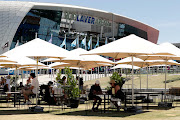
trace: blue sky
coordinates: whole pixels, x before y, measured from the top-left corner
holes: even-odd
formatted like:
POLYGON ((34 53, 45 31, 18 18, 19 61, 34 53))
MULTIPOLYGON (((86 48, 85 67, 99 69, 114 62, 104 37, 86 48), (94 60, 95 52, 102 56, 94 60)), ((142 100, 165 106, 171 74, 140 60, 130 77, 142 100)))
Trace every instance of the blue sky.
POLYGON ((41 2, 45 2, 58 3, 75 5, 98 9, 119 14, 139 21, 149 25, 159 30, 160 31, 158 43, 168 42, 173 43, 180 43, 180 36, 179 38, 180 32, 180 0, 30 0, 32 1, 41 2))

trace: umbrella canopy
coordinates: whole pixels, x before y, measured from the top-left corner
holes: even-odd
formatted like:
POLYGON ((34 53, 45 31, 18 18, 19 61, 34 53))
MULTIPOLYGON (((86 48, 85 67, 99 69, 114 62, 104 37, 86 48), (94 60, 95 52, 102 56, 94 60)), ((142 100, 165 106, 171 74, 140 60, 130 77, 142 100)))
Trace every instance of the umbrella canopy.
MULTIPOLYGON (((133 59, 134 59, 133 63, 134 65, 142 68, 145 67, 157 65, 161 65, 165 64, 172 65, 178 65, 180 64, 172 60, 164 61, 166 60, 147 60, 145 61, 139 58, 134 57, 133 59)), ((131 57, 127 57, 127 58, 117 61, 116 64, 125 64, 132 65, 132 58, 131 57)))
POLYGON ((159 65, 164 66, 164 64, 169 65, 180 65, 180 63, 177 62, 172 60, 166 60, 168 61, 164 60, 148 60, 146 61, 150 61, 154 63, 154 65, 149 65, 151 66, 155 66, 159 65))
POLYGON ((132 34, 128 36, 117 40, 102 46, 97 48, 90 51, 89 52, 88 54, 94 54, 106 56, 112 57, 116 59, 117 58, 123 58, 131 56, 143 55, 157 53, 172 55, 172 54, 165 52, 163 52, 159 46, 155 44, 137 36, 132 34))
POLYGON ((2 66, 6 68, 17 68, 21 66, 22 65, 18 63, 8 62, 0 62, 0 66, 2 66))
POLYGON ((37 38, 33 40, 30 40, 32 41, 26 43, 11 50, 6 52, 6 53, 2 54, 5 56, 25 56, 37 58, 50 58, 48 57, 55 58, 59 58, 61 59, 67 57, 69 54, 70 53, 66 50, 62 48, 45 41, 38 38, 37 38))
MULTIPOLYGON (((180 60, 180 56, 165 55, 145 55, 147 56, 143 55, 142 55, 138 56, 138 57, 144 60, 163 60, 165 61, 162 63, 166 65, 165 74, 165 93, 166 91, 166 87, 167 73, 167 65, 169 64, 177 64, 172 62, 172 61, 169 63, 169 60, 176 60, 180 60)), ((170 51, 171 51, 170 48, 165 48, 170 51)), ((165 95, 164 100, 166 100, 166 96, 165 95)))
MULTIPOLYGON (((70 57, 65 58, 60 60, 55 58, 50 58, 46 60, 42 61, 45 62, 49 61, 56 62, 61 62, 59 61, 67 63, 70 63, 62 66, 74 67, 78 67, 86 69, 89 69, 95 67, 101 66, 105 66, 105 62, 106 63, 114 64, 113 62, 105 58, 98 55, 82 55, 80 54, 84 54, 89 52, 81 48, 76 48, 78 49, 75 49, 71 51, 70 52, 72 56, 70 57), (103 65, 99 64, 100 63, 104 63, 103 65)), ((53 66, 56 67, 57 69, 57 66, 53 66)), ((109 64, 108 66, 110 66, 109 64)))
POLYGON ((180 56, 180 49, 175 46, 172 44, 168 42, 165 42, 165 43, 160 44, 161 47, 163 47, 167 51, 177 56, 180 56), (166 48, 166 49, 165 48, 166 48))
POLYGON ((180 56, 164 55, 142 55, 138 56, 138 57, 144 60, 180 60, 180 56))
MULTIPOLYGON (((124 64, 120 64, 118 65, 117 65, 111 68, 112 69, 123 68, 132 69, 132 67, 132 65, 124 64)), ((135 66, 133 68, 135 69, 139 69, 141 67, 135 66)))
MULTIPOLYGON (((24 66, 28 67, 37 66, 37 62, 34 60, 30 58, 23 56, 9 56, 8 58, 12 60, 17 61, 17 62, 19 65, 20 66, 24 66)), ((38 66, 47 66, 43 64, 39 62, 38 62, 38 66)))
POLYGON ((10 62, 15 63, 17 62, 13 60, 6 57, 0 57, 0 62, 10 62))
POLYGON ((0 59, 2 57, 7 57, 4 55, 0 55, 0 59))
POLYGON ((56 62, 54 63, 53 63, 49 65, 47 65, 51 68, 52 68, 65 67, 67 67, 65 66, 69 64, 68 63, 60 62, 56 62))

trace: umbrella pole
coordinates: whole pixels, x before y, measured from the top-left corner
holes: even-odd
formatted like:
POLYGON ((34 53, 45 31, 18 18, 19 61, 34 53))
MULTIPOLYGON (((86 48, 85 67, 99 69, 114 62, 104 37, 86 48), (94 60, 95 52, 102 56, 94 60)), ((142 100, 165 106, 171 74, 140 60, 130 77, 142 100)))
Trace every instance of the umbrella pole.
POLYGON ((166 86, 167 74, 167 61, 166 59, 165 66, 165 95, 164 93, 165 97, 164 95, 164 100, 166 100, 166 86))
POLYGON ((132 60, 132 106, 134 106, 134 77, 133 64, 134 64, 133 61, 133 56, 131 56, 132 60))
POLYGON ((138 70, 140 70, 139 74, 140 72, 140 92, 141 90, 141 69, 138 70))
POLYGON ((98 67, 98 80, 99 78, 99 65, 98 67))
POLYGON ((127 78, 127 68, 125 68, 126 72, 126 80, 127 78))
MULTIPOLYGON (((51 82, 52 80, 52 68, 50 69, 51 71, 51 82)), ((51 63, 52 65, 52 62, 51 63)))
POLYGON ((91 69, 91 77, 90 77, 92 81, 92 67, 91 69))
POLYGON ((148 72, 149 74, 148 65, 147 67, 147 90, 148 88, 148 72))
POLYGON ((15 92, 17 89, 17 67, 16 65, 15 77, 15 92))
POLYGON ((22 85, 23 83, 23 69, 22 71, 22 85))
MULTIPOLYGON (((36 75, 38 80, 38 58, 37 58, 36 75)), ((38 92, 38 88, 36 89, 36 106, 37 106, 37 92, 38 92)), ((38 86, 39 87, 39 86, 38 86)))

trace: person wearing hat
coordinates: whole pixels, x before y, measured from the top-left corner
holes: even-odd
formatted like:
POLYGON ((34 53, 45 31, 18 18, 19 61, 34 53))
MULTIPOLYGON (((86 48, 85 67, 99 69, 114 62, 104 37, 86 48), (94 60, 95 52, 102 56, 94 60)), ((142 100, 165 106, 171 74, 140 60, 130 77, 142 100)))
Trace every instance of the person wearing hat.
POLYGON ((121 99, 119 100, 124 101, 125 95, 124 97, 124 93, 121 91, 121 87, 117 84, 116 84, 115 80, 112 80, 110 81, 111 87, 112 100, 111 100, 113 104, 117 107, 117 111, 118 109, 119 111, 120 107, 115 99, 121 99))
POLYGON ((91 86, 90 92, 88 96, 89 98, 89 100, 94 100, 92 109, 93 111, 97 111, 99 106, 101 103, 102 99, 98 96, 96 95, 101 94, 102 94, 102 90, 101 89, 99 80, 96 80, 95 84, 91 86), (95 107, 95 106, 97 102, 98 101, 97 107, 95 107))

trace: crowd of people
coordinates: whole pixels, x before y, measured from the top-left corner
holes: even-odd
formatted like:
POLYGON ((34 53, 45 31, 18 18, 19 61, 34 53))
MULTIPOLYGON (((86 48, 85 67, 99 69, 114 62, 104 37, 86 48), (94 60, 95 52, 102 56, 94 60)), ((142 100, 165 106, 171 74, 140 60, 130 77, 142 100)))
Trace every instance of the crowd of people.
MULTIPOLYGON (((63 76, 61 82, 57 81, 55 82, 49 81, 47 85, 41 85, 40 88, 40 96, 41 94, 44 98, 43 99, 49 104, 59 104, 57 101, 56 94, 63 95, 59 97, 58 97, 62 103, 63 99, 66 101, 68 95, 65 92, 61 87, 61 86, 65 86, 67 85, 67 81, 66 76, 63 76), (44 93, 42 92, 43 88, 45 90, 44 93)), ((22 81, 18 87, 19 91, 20 89, 24 97, 24 104, 31 104, 31 102, 29 98, 30 95, 36 95, 39 91, 39 82, 35 75, 35 73, 31 73, 29 78, 27 80, 25 85, 22 84, 22 81)), ((89 92, 88 96, 89 100, 93 100, 94 102, 93 101, 92 111, 98 111, 98 107, 100 106, 102 101, 101 97, 99 97, 99 94, 102 94, 102 90, 100 86, 100 81, 98 80, 96 80, 95 84, 92 85, 89 92)), ((124 94, 121 89, 122 86, 120 86, 113 80, 110 81, 111 89, 106 93, 112 95, 112 99, 115 98, 117 98, 121 100, 122 101, 124 101, 124 94)), ((1 77, 0 84, 3 89, 4 93, 5 92, 11 92, 11 76, 9 75, 5 77, 1 77)), ((84 86, 83 78, 79 77, 75 77, 78 82, 79 88, 81 91, 82 94, 83 92, 83 84, 84 86)), ((111 101, 119 110, 119 106, 118 103, 112 100, 111 101)), ((7 94, 7 102, 11 96, 11 93, 7 94)))

